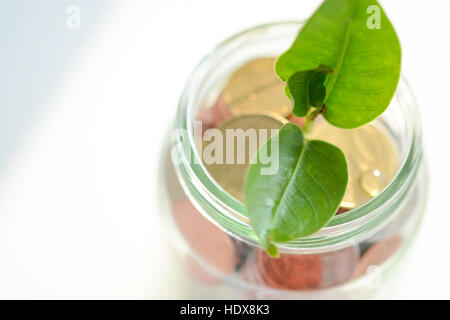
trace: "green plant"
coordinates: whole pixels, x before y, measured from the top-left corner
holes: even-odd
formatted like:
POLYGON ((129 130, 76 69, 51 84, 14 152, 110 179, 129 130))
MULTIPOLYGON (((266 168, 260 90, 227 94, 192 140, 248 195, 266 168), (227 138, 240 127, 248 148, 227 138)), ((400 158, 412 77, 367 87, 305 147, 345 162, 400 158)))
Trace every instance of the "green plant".
POLYGON ((262 245, 271 256, 278 257, 278 250, 275 244, 310 235, 324 227, 336 212, 344 195, 348 180, 347 164, 343 153, 336 147, 321 141, 306 139, 312 121, 320 114, 332 125, 347 129, 360 127, 375 119, 386 110, 395 92, 400 77, 401 51, 399 41, 391 24, 378 2, 374 0, 325 0, 301 30, 291 47, 276 61, 275 69, 279 77, 286 82, 286 93, 293 103, 295 116, 307 118, 302 131, 294 124, 287 124, 271 139, 278 139, 280 164, 278 172, 273 175, 262 175, 260 170, 263 165, 258 161, 260 152, 271 155, 270 141, 261 147, 256 156, 256 161, 248 169, 245 186, 246 203, 251 224, 262 245))

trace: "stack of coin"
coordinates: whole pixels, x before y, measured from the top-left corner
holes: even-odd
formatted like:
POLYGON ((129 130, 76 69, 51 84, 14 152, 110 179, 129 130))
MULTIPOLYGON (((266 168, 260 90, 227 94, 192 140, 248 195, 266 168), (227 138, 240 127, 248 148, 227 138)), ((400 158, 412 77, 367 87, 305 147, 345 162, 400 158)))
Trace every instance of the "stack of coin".
MULTIPOLYGON (((394 175, 398 167, 397 155, 395 149, 387 135, 375 126, 370 124, 354 130, 346 130, 337 128, 320 118, 316 120, 309 138, 323 140, 331 143, 342 149, 346 156, 349 167, 349 183, 346 194, 338 214, 356 208, 374 197, 387 185, 394 175)), ((250 115, 263 112, 279 118, 280 116, 300 126, 304 124, 304 118, 299 118, 292 114, 292 105, 284 92, 284 83, 276 75, 274 69, 275 58, 271 57, 255 59, 247 63, 233 73, 216 103, 212 108, 204 110, 200 117, 206 124, 205 128, 217 127, 222 128, 231 119, 244 115, 250 115)), ((213 175, 217 182, 234 196, 242 201, 242 194, 233 187, 229 186, 230 181, 222 181, 218 174, 213 175)))
MULTIPOLYGON (((246 250, 242 256, 238 253, 239 247, 221 231, 217 229, 224 237, 213 242, 221 243, 216 250, 221 250, 225 257, 215 258, 213 254, 198 244, 192 246, 207 260, 214 259, 217 266, 229 273, 246 260, 241 270, 243 278, 253 284, 275 288, 293 290, 300 290, 332 287, 348 281, 375 260, 373 256, 379 257, 381 252, 380 245, 374 249, 369 248, 359 263, 360 254, 358 247, 354 246, 335 252, 315 255, 300 255, 282 254, 279 259, 270 258, 262 249, 246 250)), ((225 140, 227 129, 257 129, 278 129, 289 120, 302 128, 305 119, 292 115, 292 105, 285 95, 283 82, 279 80, 274 71, 274 58, 260 58, 249 62, 234 72, 214 106, 202 111, 198 118, 205 122, 204 128, 218 128, 225 140)), ((371 124, 352 130, 346 130, 334 127, 319 117, 314 124, 308 138, 324 140, 337 146, 345 153, 349 168, 349 184, 338 214, 351 210, 363 204, 381 192, 393 177, 398 167, 398 159, 396 151, 387 134, 375 125, 371 124)), ((226 164, 226 139, 221 146, 222 164, 205 161, 205 151, 214 140, 203 139, 200 150, 206 168, 215 181, 226 191, 238 200, 244 202, 244 182, 246 170, 252 156, 248 140, 244 138, 245 144, 245 163, 238 164, 236 159, 237 145, 234 140, 234 162, 226 164)), ((195 230, 201 230, 203 225, 185 221, 184 225, 195 230)), ((257 148, 266 141, 258 140, 257 148)), ((191 235, 186 238, 195 238, 191 235)), ((207 132, 204 137, 209 137, 207 132)), ((188 242, 196 242, 192 239, 188 242)))

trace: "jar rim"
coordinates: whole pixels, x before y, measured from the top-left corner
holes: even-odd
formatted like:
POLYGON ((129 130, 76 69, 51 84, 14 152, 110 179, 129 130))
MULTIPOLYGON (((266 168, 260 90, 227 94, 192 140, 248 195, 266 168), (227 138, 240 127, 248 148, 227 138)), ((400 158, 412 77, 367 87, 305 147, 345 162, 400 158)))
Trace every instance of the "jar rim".
MULTIPOLYGON (((244 37, 272 28, 283 27, 296 28, 297 33, 305 23, 300 22, 288 21, 271 23, 256 26, 242 31, 224 40, 217 46, 202 60, 189 77, 179 102, 175 128, 187 130, 188 136, 188 144, 177 144, 176 149, 177 157, 181 160, 174 165, 181 184, 192 202, 206 218, 228 233, 232 234, 242 241, 258 245, 257 239, 248 223, 245 205, 231 196, 216 183, 200 160, 195 145, 192 116, 192 99, 199 84, 198 80, 207 74, 210 61, 228 46, 244 37), (187 161, 193 154, 197 161, 187 161)), ((379 194, 360 206, 342 214, 334 216, 326 226, 313 235, 295 240, 288 243, 278 244, 281 252, 288 252, 299 249, 317 251, 317 249, 327 250, 331 247, 347 247, 349 241, 353 242, 362 237, 368 235, 388 220, 399 206, 414 181, 422 160, 421 133, 421 128, 417 104, 414 96, 404 76, 402 75, 393 99, 401 100, 398 98, 405 96, 408 101, 398 101, 400 106, 408 110, 408 112, 402 112, 405 119, 407 128, 410 132, 406 155, 401 162, 396 174, 389 183, 379 194)))

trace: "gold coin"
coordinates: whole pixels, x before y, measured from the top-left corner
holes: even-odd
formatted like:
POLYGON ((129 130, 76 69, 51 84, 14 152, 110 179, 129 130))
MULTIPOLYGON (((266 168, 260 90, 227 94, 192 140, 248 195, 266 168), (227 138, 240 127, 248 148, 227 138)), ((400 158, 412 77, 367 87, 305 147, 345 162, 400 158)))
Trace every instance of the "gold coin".
POLYGON ((208 131, 204 134, 201 153, 204 165, 216 182, 226 191, 238 200, 244 202, 244 181, 247 168, 254 155, 258 148, 270 138, 276 131, 271 129, 280 129, 287 120, 276 114, 261 114, 242 115, 231 119, 222 124, 217 131, 208 131), (250 139, 254 142, 250 144, 250 139), (254 130, 246 131, 253 128, 254 130), (220 132, 220 136, 216 135, 220 132))
POLYGON ((323 140, 339 147, 345 154, 349 170, 349 181, 345 196, 341 205, 343 208, 352 209, 362 205, 383 190, 394 176, 398 168, 398 156, 393 144, 388 136, 373 124, 369 124, 359 128, 351 130, 347 130, 335 127, 331 125, 323 119, 318 119, 314 125, 308 138, 323 140))
POLYGON ((275 73, 274 68, 275 58, 259 58, 248 63, 236 71, 232 76, 223 93, 224 102, 228 107, 230 114, 235 116, 257 112, 266 112, 275 113, 285 117, 289 116, 292 112, 292 105, 288 98, 285 96, 284 89, 285 84, 278 77, 275 73))

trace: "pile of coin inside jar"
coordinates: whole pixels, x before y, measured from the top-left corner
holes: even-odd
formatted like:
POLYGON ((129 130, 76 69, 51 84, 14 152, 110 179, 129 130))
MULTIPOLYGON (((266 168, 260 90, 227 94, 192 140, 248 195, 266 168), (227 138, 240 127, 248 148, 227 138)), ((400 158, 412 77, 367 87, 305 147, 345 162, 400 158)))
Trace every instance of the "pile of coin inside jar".
MULTIPOLYGON (((336 251, 319 254, 283 254, 277 259, 270 258, 263 250, 248 245, 229 236, 202 216, 187 198, 177 197, 173 206, 174 220, 181 234, 196 255, 185 259, 186 267, 197 280, 211 285, 219 283, 229 275, 236 274, 247 283, 254 286, 288 290, 303 290, 333 287, 357 278, 366 273, 368 266, 382 264, 401 244, 401 238, 397 236, 388 237, 378 241, 365 242, 336 251)), ((197 119, 202 121, 203 136, 208 129, 215 128, 224 133, 228 129, 280 129, 288 120, 302 127, 303 119, 292 115, 292 104, 283 91, 285 85, 276 75, 274 71, 275 57, 253 59, 235 71, 224 86, 223 90, 213 105, 206 107, 199 112, 197 119)), ((365 203, 382 191, 394 176, 398 168, 398 159, 397 152, 387 133, 374 124, 369 124, 357 129, 347 130, 334 127, 319 116, 308 135, 308 139, 320 139, 338 146, 345 154, 349 168, 349 183, 343 200, 337 214, 342 214, 365 203)), ((246 164, 231 164, 203 163, 214 180, 227 192, 238 200, 244 203, 244 178, 251 155, 246 154, 246 164)), ((201 144, 204 149, 211 141, 201 138, 201 144)), ((258 147, 265 142, 259 140, 258 147)))

